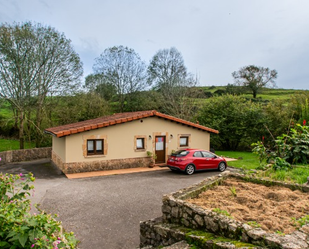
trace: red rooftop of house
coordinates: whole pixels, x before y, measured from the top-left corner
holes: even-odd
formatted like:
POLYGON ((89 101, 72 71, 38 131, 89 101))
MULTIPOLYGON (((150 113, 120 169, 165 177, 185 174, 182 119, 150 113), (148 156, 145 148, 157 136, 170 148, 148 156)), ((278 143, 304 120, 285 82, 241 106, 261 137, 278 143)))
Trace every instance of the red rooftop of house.
POLYGON ((79 122, 60 126, 49 128, 45 130, 46 133, 51 134, 58 137, 62 137, 67 136, 73 134, 80 133, 85 131, 97 129, 131 121, 146 118, 155 116, 161 118, 184 125, 185 125, 202 130, 218 134, 219 131, 191 122, 178 118, 158 112, 154 110, 149 111, 127 112, 122 113, 118 113, 113 115, 101 117, 94 119, 79 122))

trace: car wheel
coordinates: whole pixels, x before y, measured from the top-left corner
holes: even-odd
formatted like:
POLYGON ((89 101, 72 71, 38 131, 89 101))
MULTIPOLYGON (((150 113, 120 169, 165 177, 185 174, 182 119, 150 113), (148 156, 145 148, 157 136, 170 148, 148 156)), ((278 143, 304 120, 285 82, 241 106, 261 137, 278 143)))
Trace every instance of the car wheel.
POLYGON ((195 168, 194 165, 191 164, 187 166, 185 170, 185 173, 189 175, 191 175, 195 172, 195 168))
POLYGON ((220 162, 218 166, 218 170, 221 172, 222 172, 226 170, 226 164, 224 162, 220 162))

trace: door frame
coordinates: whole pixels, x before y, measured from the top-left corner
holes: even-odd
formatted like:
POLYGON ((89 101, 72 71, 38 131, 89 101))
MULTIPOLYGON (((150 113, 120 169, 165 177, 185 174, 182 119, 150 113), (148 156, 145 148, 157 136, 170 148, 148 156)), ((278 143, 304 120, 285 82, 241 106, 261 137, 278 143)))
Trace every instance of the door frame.
POLYGON ((154 138, 154 150, 156 157, 155 161, 156 165, 158 163, 166 163, 166 152, 167 148, 166 143, 166 137, 168 136, 159 134, 157 135, 155 135, 154 138), (163 158, 162 156, 163 160, 164 161, 158 161, 156 146, 156 140, 158 137, 162 137, 164 138, 163 145, 163 152, 161 153, 164 153, 163 158))

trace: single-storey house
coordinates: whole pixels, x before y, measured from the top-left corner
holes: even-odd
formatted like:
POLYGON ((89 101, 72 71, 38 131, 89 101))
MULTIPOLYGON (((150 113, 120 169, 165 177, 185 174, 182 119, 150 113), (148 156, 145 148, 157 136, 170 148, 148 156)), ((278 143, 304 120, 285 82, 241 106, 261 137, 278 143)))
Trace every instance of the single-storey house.
POLYGON ((126 112, 75 123, 46 129, 45 132, 53 136, 52 143, 52 161, 65 173, 72 173, 102 170, 139 167, 144 167, 150 165, 151 161, 150 155, 155 155, 155 164, 166 163, 168 156, 174 151, 184 148, 198 148, 208 150, 210 149, 210 133, 218 133, 218 131, 204 126, 158 112, 154 110, 149 111, 126 112))

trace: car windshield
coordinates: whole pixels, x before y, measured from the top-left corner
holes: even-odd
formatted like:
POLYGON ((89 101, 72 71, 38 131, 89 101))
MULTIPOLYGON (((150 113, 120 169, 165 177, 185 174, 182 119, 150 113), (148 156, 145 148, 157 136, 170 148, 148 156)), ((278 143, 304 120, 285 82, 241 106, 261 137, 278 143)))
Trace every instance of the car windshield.
POLYGON ((180 157, 185 156, 190 152, 186 150, 180 150, 178 151, 177 151, 173 153, 172 152, 172 156, 180 157))

